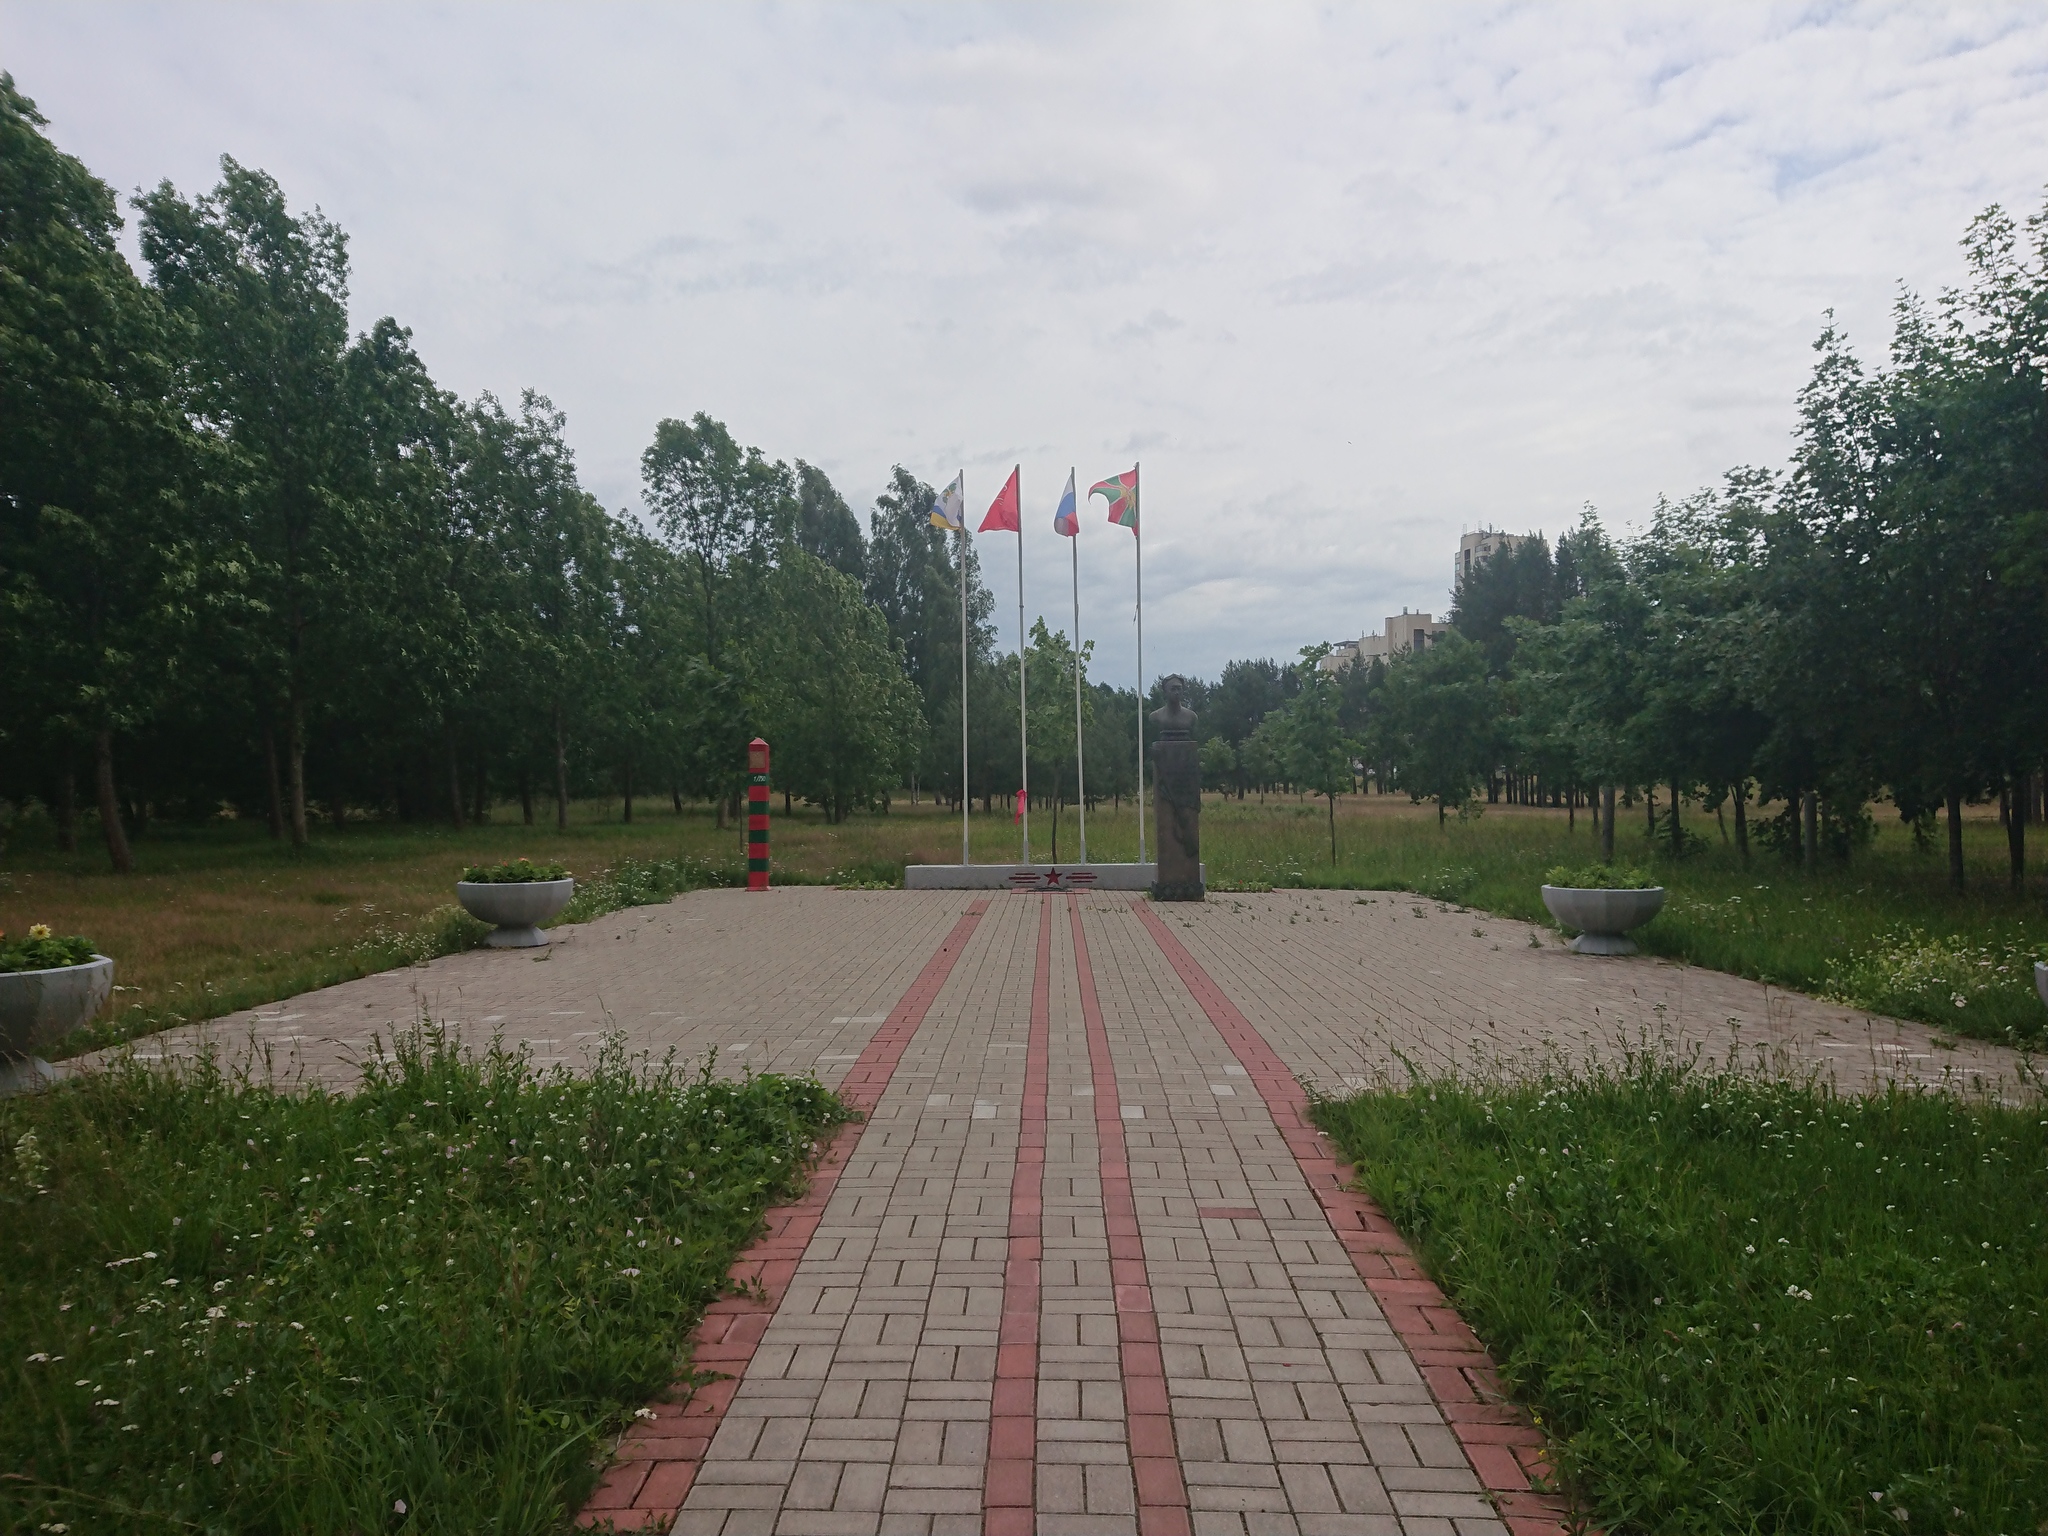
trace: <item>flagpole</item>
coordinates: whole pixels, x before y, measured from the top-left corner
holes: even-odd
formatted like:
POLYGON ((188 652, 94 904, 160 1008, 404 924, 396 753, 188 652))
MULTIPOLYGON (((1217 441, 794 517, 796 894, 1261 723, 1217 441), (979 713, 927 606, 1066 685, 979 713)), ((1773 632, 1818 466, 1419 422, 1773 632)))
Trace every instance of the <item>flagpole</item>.
POLYGON ((961 619, 962 789, 962 866, 971 864, 969 828, 970 801, 968 739, 968 623, 966 559, 968 535, 966 525, 963 469, 957 481, 961 489, 959 536, 959 572, 961 619))
POLYGON ((1146 716, 1142 637, 1142 532, 1143 520, 1140 466, 1134 461, 1133 478, 1137 517, 1133 527, 1136 544, 1136 618, 1138 677, 1138 861, 1141 865, 1146 862, 1145 812, 1145 748, 1143 737, 1146 716))
POLYGON ((1029 827, 1028 764, 1028 718, 1026 685, 1028 644, 1025 629, 1025 610, 1022 523, 1021 471, 1020 464, 1013 475, 1018 487, 1017 513, 1019 618, 1020 632, 1019 667, 1020 703, 1020 793, 1022 805, 1022 862, 1028 867, 1032 861, 1029 827))
POLYGON ((1085 761, 1082 716, 1081 658, 1082 652, 1078 602, 1078 522, 1072 539, 1073 607, 1073 662, 1075 706, 1077 771, 1077 808, 1079 815, 1079 862, 1084 866, 1088 863, 1085 826, 1085 761))

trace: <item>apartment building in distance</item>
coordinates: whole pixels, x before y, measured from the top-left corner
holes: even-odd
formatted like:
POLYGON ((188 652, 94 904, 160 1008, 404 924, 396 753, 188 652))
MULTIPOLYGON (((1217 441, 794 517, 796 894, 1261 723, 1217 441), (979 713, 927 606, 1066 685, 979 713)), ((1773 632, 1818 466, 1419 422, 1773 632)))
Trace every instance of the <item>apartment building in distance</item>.
POLYGON ((1524 541, 1527 536, 1511 535, 1491 528, 1465 533, 1461 538, 1458 552, 1454 562, 1453 589, 1462 584, 1475 568, 1496 553, 1505 550, 1511 550, 1524 541))
MULTIPOLYGON (((1336 643, 1319 665, 1326 671, 1337 672, 1355 660, 1366 661, 1377 659, 1391 662, 1399 653, 1422 650, 1433 644, 1450 628, 1448 621, 1440 621, 1428 613, 1411 612, 1405 608, 1400 614, 1386 617, 1383 631, 1336 643)), ((1454 561, 1453 590, 1462 584, 1475 568, 1498 552, 1512 549, 1526 538, 1489 528, 1463 534, 1454 561)))
POLYGON ((1367 634, 1357 639, 1337 643, 1320 664, 1322 670, 1335 672, 1357 659, 1368 662, 1374 659, 1390 661, 1399 653, 1422 650, 1435 643, 1449 628, 1448 622, 1436 619, 1431 614, 1412 612, 1404 608, 1401 614, 1386 617, 1383 632, 1367 634))

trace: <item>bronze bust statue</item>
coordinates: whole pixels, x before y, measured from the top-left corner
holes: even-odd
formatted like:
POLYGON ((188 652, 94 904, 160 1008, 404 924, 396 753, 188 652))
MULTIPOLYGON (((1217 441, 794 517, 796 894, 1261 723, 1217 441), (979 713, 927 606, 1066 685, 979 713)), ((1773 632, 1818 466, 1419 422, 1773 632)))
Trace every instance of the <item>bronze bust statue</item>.
POLYGON ((1185 705, 1186 680, 1176 673, 1162 680, 1165 705, 1148 716, 1159 735, 1148 750, 1153 766, 1153 800, 1158 847, 1152 896, 1158 901, 1204 900, 1199 847, 1201 792, 1199 753, 1192 735, 1198 716, 1185 705))
POLYGON ((1186 680, 1180 675, 1174 673, 1163 680, 1162 689, 1166 702, 1162 708, 1151 713, 1150 718, 1158 729, 1162 740, 1190 740, 1198 716, 1185 705, 1186 680))

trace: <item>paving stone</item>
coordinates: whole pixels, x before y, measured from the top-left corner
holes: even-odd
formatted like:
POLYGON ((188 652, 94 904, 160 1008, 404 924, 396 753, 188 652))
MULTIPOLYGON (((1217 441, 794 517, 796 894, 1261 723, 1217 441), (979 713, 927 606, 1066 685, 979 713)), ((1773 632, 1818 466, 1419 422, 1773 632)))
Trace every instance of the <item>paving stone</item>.
POLYGON ((722 1301, 705 1320, 700 1359, 735 1373, 629 1433, 584 1518, 726 1536, 1000 1533, 1015 1514, 1049 1533, 1285 1531, 1489 1536, 1543 1525, 1524 1467, 1541 1463, 1541 1436, 1498 1397, 1490 1361, 1378 1211, 1354 1193, 1306 1117, 1299 1076, 1336 1091, 1396 1070, 1400 1056, 1432 1067, 1511 1066, 1556 1051, 1598 1058, 1641 1028, 1775 1070, 1821 1069, 1844 1087, 2012 1078, 2011 1054, 1971 1043, 1937 1053, 1929 1031, 1658 960, 1573 957, 1515 924, 1400 895, 1288 892, 1161 907, 1102 894, 1079 898, 787 889, 761 894, 704 892, 559 931, 547 956, 479 950, 146 1041, 153 1057, 254 1038, 272 1047, 284 1073, 346 1087, 371 1037, 424 1013, 479 1042, 492 1034, 575 1066, 614 1024, 632 1049, 718 1054, 718 1071, 813 1071, 872 1107, 835 1141, 806 1201, 778 1213, 741 1272, 773 1277, 774 1305, 722 1301))

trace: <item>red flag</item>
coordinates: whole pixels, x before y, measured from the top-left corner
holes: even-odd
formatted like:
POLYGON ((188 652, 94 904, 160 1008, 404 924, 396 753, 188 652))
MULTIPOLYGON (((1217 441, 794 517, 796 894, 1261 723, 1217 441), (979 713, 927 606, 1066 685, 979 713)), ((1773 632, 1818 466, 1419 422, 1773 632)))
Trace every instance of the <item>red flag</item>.
POLYGON ((1021 823, 1025 809, 1027 792, 1020 788, 1015 795, 1015 805, 1013 815, 1013 824, 1021 823))
POLYGON ((989 509, 977 531, 1021 531, 1019 479, 1021 466, 1015 468, 989 509))

